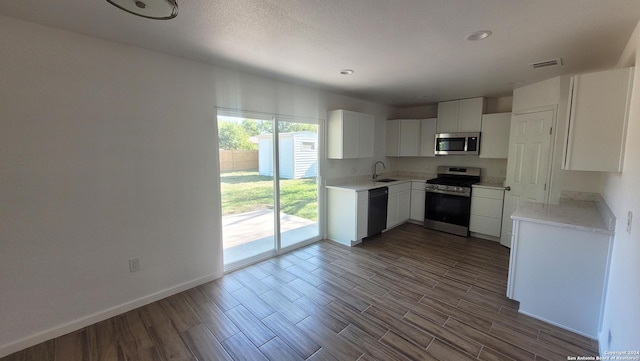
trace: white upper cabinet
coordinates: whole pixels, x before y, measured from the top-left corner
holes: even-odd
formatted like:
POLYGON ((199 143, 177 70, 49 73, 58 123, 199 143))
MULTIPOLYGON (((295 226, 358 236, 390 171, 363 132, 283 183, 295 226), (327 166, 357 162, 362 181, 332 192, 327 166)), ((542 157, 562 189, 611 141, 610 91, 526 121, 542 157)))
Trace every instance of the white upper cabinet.
POLYGON ((329 112, 328 121, 328 146, 327 153, 329 159, 344 159, 373 157, 374 151, 374 130, 375 124, 373 115, 343 110, 334 110, 329 112))
POLYGON ((481 97, 466 99, 442 102, 438 103, 437 133, 470 132, 481 132, 481 125, 482 115, 486 110, 486 99, 481 97))
POLYGON ((436 120, 435 119, 402 119, 388 120, 386 123, 386 147, 385 156, 434 156, 434 150, 435 128, 436 120))
POLYGON ((435 149, 435 137, 437 125, 437 118, 433 118, 429 119, 421 119, 420 144, 420 156, 435 157, 434 151, 435 149))
POLYGON ((622 171, 626 135, 633 78, 633 67, 593 73, 576 75, 571 78, 567 125, 565 131, 565 144, 563 164, 563 169, 572 170, 618 172, 622 171))
POLYGON ((480 156, 480 158, 494 158, 507 159, 508 157, 510 128, 511 118, 511 113, 497 113, 495 114, 486 114, 482 116, 480 156))

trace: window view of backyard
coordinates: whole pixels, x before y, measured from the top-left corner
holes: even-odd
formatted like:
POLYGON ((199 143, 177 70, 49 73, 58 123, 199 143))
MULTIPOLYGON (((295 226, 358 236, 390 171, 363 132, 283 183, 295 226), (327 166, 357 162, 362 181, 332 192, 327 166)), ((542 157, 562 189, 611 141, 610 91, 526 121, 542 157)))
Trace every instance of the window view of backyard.
POLYGON ((317 133, 317 124, 312 124, 224 117, 218 117, 220 155, 223 243, 225 264, 230 264, 268 252, 288 247, 318 236, 318 196, 317 173, 318 166, 317 133), (273 127, 278 124, 278 145, 274 144, 273 127), (279 204, 278 233, 274 211, 279 204), (278 162, 274 161, 275 147, 278 151, 278 162), (276 178, 275 169, 280 169, 276 178))

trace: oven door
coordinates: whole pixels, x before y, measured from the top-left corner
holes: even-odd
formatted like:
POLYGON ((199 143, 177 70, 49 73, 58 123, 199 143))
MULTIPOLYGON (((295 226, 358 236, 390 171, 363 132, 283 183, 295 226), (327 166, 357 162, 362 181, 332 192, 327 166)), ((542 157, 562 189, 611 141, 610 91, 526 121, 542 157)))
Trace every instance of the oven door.
POLYGON ((468 230, 470 215, 470 207, 471 199, 469 195, 451 193, 434 190, 426 190, 425 197, 425 227, 464 236, 468 236, 468 230))

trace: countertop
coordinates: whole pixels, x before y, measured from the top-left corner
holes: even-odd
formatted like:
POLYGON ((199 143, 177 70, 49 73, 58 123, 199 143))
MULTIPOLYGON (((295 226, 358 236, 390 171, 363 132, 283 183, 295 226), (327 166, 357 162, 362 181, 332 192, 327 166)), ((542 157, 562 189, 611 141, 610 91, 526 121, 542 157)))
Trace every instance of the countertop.
POLYGON ((483 188, 500 190, 504 190, 504 188, 503 183, 495 183, 485 182, 481 182, 479 183, 473 184, 472 187, 477 188, 483 188))
MULTIPOLYGON (((424 183, 426 181, 423 179, 415 179, 400 177, 389 177, 389 178, 398 180, 391 182, 375 182, 372 180, 351 183, 332 185, 327 185, 326 188, 339 189, 353 191, 364 191, 376 188, 395 185, 401 184, 409 182, 416 181, 424 183)), ((380 177, 381 179, 385 179, 387 177, 380 177)))
POLYGON ((510 217, 515 220, 521 220, 579 230, 613 235, 615 226, 615 218, 606 204, 601 198, 595 201, 589 201, 565 199, 561 199, 559 204, 544 204, 527 202, 520 206, 516 212, 510 217))

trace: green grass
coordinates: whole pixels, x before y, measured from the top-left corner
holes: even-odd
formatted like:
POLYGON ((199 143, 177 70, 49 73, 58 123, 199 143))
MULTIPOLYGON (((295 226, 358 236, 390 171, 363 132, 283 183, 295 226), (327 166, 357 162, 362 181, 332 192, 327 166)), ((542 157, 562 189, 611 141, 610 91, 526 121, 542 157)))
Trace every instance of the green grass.
MULTIPOLYGON (((266 208, 273 208, 274 198, 273 177, 261 176, 256 172, 230 172, 221 174, 222 216, 258 210, 266 208)), ((316 178, 306 179, 280 180, 281 206, 281 212, 310 220, 317 221, 318 206, 316 178)))

